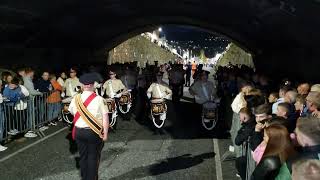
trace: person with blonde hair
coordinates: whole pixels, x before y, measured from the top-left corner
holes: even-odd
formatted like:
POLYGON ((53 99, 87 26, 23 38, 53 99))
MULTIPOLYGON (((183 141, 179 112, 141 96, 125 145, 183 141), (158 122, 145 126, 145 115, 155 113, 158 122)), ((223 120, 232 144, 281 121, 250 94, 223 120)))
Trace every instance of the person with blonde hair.
POLYGON ((319 160, 320 158, 319 156, 320 152, 320 121, 318 118, 314 117, 303 117, 298 119, 296 127, 295 132, 294 134, 291 134, 291 138, 298 143, 301 147, 299 152, 297 156, 293 157, 288 160, 288 167, 290 171, 291 169, 291 165, 296 162, 300 160, 307 159, 315 159, 319 160))
POLYGON ((309 112, 313 114, 311 115, 318 118, 320 118, 320 92, 312 91, 308 94, 308 95, 306 99, 306 102, 309 112))
POLYGON ((292 180, 319 180, 320 178, 320 160, 303 160, 298 162, 297 162, 293 165, 292 180))
POLYGON ((320 94, 320 84, 315 84, 311 87, 310 91, 319 92, 320 94))

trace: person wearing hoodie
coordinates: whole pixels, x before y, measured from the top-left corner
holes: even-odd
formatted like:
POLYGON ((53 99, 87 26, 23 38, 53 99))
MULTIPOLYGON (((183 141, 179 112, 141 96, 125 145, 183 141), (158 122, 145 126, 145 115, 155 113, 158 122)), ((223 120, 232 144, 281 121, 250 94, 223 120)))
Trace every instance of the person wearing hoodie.
MULTIPOLYGON (((249 108, 245 108, 247 107, 243 108, 242 108, 239 113, 241 125, 241 127, 239 130, 235 139, 235 143, 237 146, 246 145, 250 136, 254 133, 254 131, 256 123, 253 115, 249 108)), ((246 169, 247 161, 246 163, 247 158, 246 154, 245 156, 238 157, 236 160, 236 167, 241 178, 244 179, 245 179, 246 175, 246 169)))

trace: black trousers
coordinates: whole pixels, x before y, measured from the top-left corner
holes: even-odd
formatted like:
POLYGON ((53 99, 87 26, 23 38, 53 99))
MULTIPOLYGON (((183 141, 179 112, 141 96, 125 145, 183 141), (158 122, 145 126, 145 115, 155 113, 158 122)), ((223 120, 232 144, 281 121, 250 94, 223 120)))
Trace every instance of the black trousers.
POLYGON ((186 75, 185 82, 185 86, 188 86, 186 87, 190 86, 190 82, 191 74, 190 75, 186 75))
POLYGON ((102 139, 93 131, 91 129, 83 128, 76 128, 76 133, 75 138, 78 148, 80 155, 80 163, 79 161, 80 167, 82 180, 98 180, 98 171, 100 159, 101 151, 103 147, 104 143, 102 139))

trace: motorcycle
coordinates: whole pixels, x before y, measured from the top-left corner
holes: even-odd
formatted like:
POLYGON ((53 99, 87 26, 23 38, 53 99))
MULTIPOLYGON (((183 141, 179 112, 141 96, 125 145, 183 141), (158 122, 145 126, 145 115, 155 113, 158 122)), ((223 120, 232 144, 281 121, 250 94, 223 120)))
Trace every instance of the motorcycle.
POLYGON ((218 107, 220 103, 220 99, 215 99, 217 100, 211 100, 207 101, 202 104, 202 116, 201 114, 202 119, 202 123, 203 127, 207 130, 211 130, 216 126, 219 116, 218 111, 218 107))
POLYGON ((151 102, 151 117, 154 125, 158 128, 162 128, 165 123, 167 110, 167 106, 164 99, 160 98, 162 99, 153 99, 149 102, 151 102), (160 124, 156 123, 159 122, 160 122, 160 124))

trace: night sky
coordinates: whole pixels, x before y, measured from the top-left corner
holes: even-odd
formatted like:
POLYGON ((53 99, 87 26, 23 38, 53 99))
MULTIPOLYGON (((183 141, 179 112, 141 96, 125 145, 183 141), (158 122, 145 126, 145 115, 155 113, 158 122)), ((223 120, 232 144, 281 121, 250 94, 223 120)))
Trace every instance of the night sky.
POLYGON ((185 49, 193 50, 194 53, 199 54, 201 49, 205 50, 205 52, 206 56, 210 58, 215 56, 216 53, 220 53, 223 52, 230 41, 226 38, 216 33, 211 33, 202 29, 196 27, 188 26, 166 25, 168 26, 162 26, 162 29, 161 36, 165 36, 171 45, 177 45, 181 46, 185 49), (173 42, 170 41, 175 41, 173 42))

